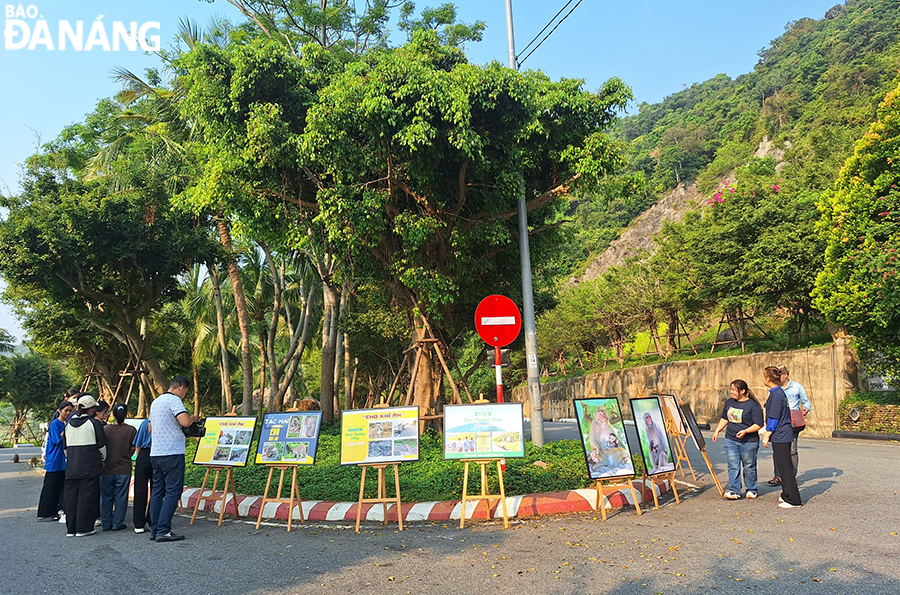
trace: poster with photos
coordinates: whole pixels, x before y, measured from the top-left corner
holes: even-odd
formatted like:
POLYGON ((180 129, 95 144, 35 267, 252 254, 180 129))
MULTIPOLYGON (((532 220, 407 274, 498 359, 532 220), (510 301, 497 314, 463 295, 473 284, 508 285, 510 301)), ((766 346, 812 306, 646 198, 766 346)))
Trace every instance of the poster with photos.
POLYGON ((314 465, 316 455, 322 416, 322 411, 299 411, 295 412, 269 413, 263 417, 255 460, 256 464, 297 465, 314 465))
POLYGON ((341 416, 341 434, 340 461, 341 465, 388 463, 414 461, 419 460, 419 407, 404 407, 380 408, 344 411, 341 416))
POLYGON ((224 416, 205 418, 206 435, 200 439, 193 463, 197 465, 227 466, 244 467, 247 463, 257 417, 244 417, 224 416))
POLYGON ((519 458, 524 456, 524 436, 523 407, 521 403, 490 403, 467 405, 449 405, 444 407, 444 459, 452 459, 519 458))
POLYGON ((593 479, 606 479, 634 476, 635 472, 630 446, 624 426, 624 421, 617 398, 590 397, 574 401, 576 417, 584 451, 589 477, 593 479))
POLYGON ((643 456, 647 475, 654 475, 674 471, 676 467, 674 456, 668 434, 665 429, 662 406, 658 397, 647 397, 630 399, 633 416, 642 456, 643 456))
POLYGON ((688 431, 685 425, 678 400, 675 395, 669 394, 653 394, 652 392, 650 396, 658 397, 662 404, 666 415, 673 420, 673 423, 677 433, 682 435, 687 434, 688 431))

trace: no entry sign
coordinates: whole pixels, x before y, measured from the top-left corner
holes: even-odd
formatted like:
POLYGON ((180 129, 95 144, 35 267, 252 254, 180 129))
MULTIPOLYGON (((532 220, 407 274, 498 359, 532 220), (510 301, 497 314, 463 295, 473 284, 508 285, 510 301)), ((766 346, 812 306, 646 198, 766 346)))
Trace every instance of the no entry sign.
POLYGON ((503 347, 513 342, 517 337, 521 329, 521 317, 518 308, 510 298, 500 295, 490 295, 482 300, 476 308, 475 317, 476 330, 481 338, 490 345, 496 347, 503 347))

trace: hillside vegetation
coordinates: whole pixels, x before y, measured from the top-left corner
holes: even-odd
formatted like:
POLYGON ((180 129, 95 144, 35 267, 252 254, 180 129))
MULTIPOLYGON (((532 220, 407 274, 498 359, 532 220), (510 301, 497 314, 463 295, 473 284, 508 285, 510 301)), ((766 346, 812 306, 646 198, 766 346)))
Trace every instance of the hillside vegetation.
MULTIPOLYGON (((626 204, 648 205, 680 184, 696 184, 705 199, 679 222, 666 224, 650 250, 576 285, 560 284, 557 306, 540 316, 539 329, 545 370, 558 369, 573 361, 590 369, 613 355, 621 366, 630 353, 646 351, 646 342, 659 340, 650 350, 671 353, 686 340, 668 331, 682 324, 709 350, 721 319, 729 329, 728 337, 738 341, 767 335, 771 349, 812 337, 821 340, 826 321, 820 309, 827 298, 811 298, 826 261, 829 229, 838 225, 831 219, 821 222, 830 205, 822 193, 834 185, 857 142, 879 117, 879 105, 896 85, 900 61, 900 2, 893 0, 851 0, 828 11, 821 20, 803 19, 786 24, 785 33, 759 52, 760 60, 752 72, 732 79, 722 74, 672 95, 660 103, 639 105, 639 113, 620 120, 614 134, 626 146, 628 163, 617 189, 633 192, 616 197, 626 204)), ((600 249, 570 268, 570 276, 589 270, 604 246, 592 243, 595 231, 574 231, 576 254, 586 246, 600 249)), ((874 323, 880 336, 897 335, 896 323, 884 316, 874 323)), ((597 209, 588 200, 578 204, 576 224, 590 220, 597 209)), ((862 330, 852 317, 829 313, 828 320, 848 324, 854 333, 862 330)), ((882 242, 897 235, 890 229, 882 229, 882 242)), ((879 153, 883 163, 890 163, 891 155, 879 153)), ((878 223, 887 223, 894 215, 882 215, 878 223)), ((886 341, 872 345, 884 351, 886 341)), ((636 253, 619 245, 619 252, 636 253)))

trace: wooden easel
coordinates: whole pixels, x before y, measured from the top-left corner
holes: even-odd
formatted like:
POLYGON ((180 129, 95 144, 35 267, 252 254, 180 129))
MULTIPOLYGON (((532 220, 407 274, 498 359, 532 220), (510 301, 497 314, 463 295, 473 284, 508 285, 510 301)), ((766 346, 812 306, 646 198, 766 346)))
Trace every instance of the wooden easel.
POLYGON ((388 503, 396 503, 399 530, 403 531, 403 519, 399 479, 399 467, 401 463, 395 462, 393 463, 362 464, 362 473, 356 519, 355 532, 359 532, 363 503, 381 503, 383 507, 383 524, 388 524, 388 503), (378 470, 377 482, 377 497, 373 498, 364 498, 364 494, 367 468, 370 467, 374 468, 378 470), (386 492, 385 469, 389 466, 393 466, 394 470, 395 490, 395 497, 387 497, 386 492))
POLYGON ((211 466, 206 469, 204 477, 191 519, 190 524, 194 523, 201 501, 207 500, 220 501, 221 505, 218 522, 218 526, 222 526, 229 490, 229 484, 231 487, 231 493, 235 507, 236 517, 241 518, 238 506, 238 500, 233 478, 233 468, 229 466, 211 466), (216 489, 220 475, 221 470, 226 470, 225 482, 221 496, 216 496, 216 489), (211 469, 215 469, 215 475, 211 491, 209 496, 204 496, 205 488, 211 469))
MULTIPOLYGON (((362 470, 356 520, 355 531, 359 532, 363 503, 381 503, 383 507, 383 524, 387 524, 388 503, 396 503, 399 529, 403 531, 403 524, 401 498, 399 479, 399 462, 393 463, 361 464, 362 470), (377 496, 373 498, 364 498, 367 467, 372 467, 378 470, 377 483, 377 496), (386 491, 385 468, 390 465, 394 466, 395 492, 395 497, 391 498, 387 497, 386 491)), ((374 408, 389 408, 389 397, 387 401, 382 397, 380 401, 374 408)))
POLYGON ((289 504, 287 524, 287 531, 290 532, 292 528, 292 522, 294 503, 297 503, 300 515, 300 521, 305 522, 302 507, 302 501, 299 495, 299 490, 297 484, 297 467, 294 465, 272 465, 269 472, 262 500, 260 505, 256 528, 258 530, 262 521, 265 505, 268 503, 289 504), (290 498, 286 499, 282 499, 282 490, 284 483, 285 470, 292 469, 290 494, 290 498), (275 469, 280 469, 280 474, 278 485, 277 494, 275 498, 268 498, 269 491, 275 469))
POLYGON ((662 408, 666 430, 672 442, 676 461, 676 468, 681 471, 682 477, 685 477, 682 461, 686 462, 690 470, 693 479, 696 481, 696 476, 686 452, 686 443, 688 436, 680 432, 675 421, 671 416, 667 407, 663 406, 662 408))
POLYGON ((654 486, 662 484, 663 480, 669 479, 669 485, 673 493, 676 503, 680 504, 680 500, 675 483, 676 471, 661 473, 650 476, 645 474, 643 479, 645 487, 648 480, 651 484, 650 488, 653 496, 656 511, 659 509, 658 497, 654 488, 654 486))
POLYGON ((609 497, 614 492, 618 492, 620 488, 628 487, 631 492, 636 512, 638 516, 642 515, 642 511, 633 484, 634 476, 631 477, 617 478, 613 480, 599 479, 596 480, 597 503, 595 508, 600 510, 602 520, 606 521, 607 518, 606 509, 603 503, 603 496, 609 497))
POLYGON ((503 524, 505 529, 509 527, 505 496, 505 489, 503 477, 502 459, 474 459, 470 460, 465 460, 460 519, 460 529, 464 528, 464 524, 466 515, 466 500, 487 500, 500 499, 503 516, 503 524), (480 495, 472 496, 468 494, 469 463, 477 463, 480 467, 481 486, 480 495), (487 466, 496 461, 500 494, 488 494, 487 466))

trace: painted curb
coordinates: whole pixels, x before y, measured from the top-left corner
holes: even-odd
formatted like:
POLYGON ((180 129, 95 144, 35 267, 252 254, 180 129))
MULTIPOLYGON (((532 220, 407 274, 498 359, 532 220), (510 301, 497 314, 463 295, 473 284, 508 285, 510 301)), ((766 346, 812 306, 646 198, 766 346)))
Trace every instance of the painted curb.
MULTIPOLYGON (((506 497, 507 516, 511 518, 596 510, 596 491, 593 487, 574 490, 506 497)), ((460 500, 417 503, 402 503, 401 508, 404 522, 419 521, 438 521, 459 520, 463 512, 460 500)), ((309 521, 322 522, 356 521, 357 503, 304 500, 301 504, 304 518, 309 521)), ((465 519, 502 519, 502 509, 498 496, 497 500, 482 500, 466 502, 465 519)), ((640 504, 653 503, 653 490, 658 497, 670 492, 670 487, 667 480, 657 484, 642 480, 635 480, 635 488, 640 504)), ((239 495, 237 497, 237 510, 244 519, 258 519, 262 496, 239 495)), ((630 489, 620 489, 608 495, 604 502, 606 510, 633 505, 630 489)), ((265 506, 262 519, 286 521, 289 513, 289 504, 269 502, 265 506)), ((363 503, 361 517, 368 522, 384 522, 384 508, 382 504, 363 503)), ((200 488, 189 487, 183 490, 181 505, 184 510, 193 510, 200 495, 200 488)), ((198 512, 220 514, 222 500, 203 500, 198 512)), ((387 504, 387 521, 397 521, 397 505, 387 504)), ((229 516, 235 516, 235 503, 232 497, 226 500, 225 514, 229 516)), ((294 520, 300 521, 300 512, 296 504, 291 512, 294 520)), ((214 494, 209 490, 204 490, 204 496, 208 498, 214 494)))

